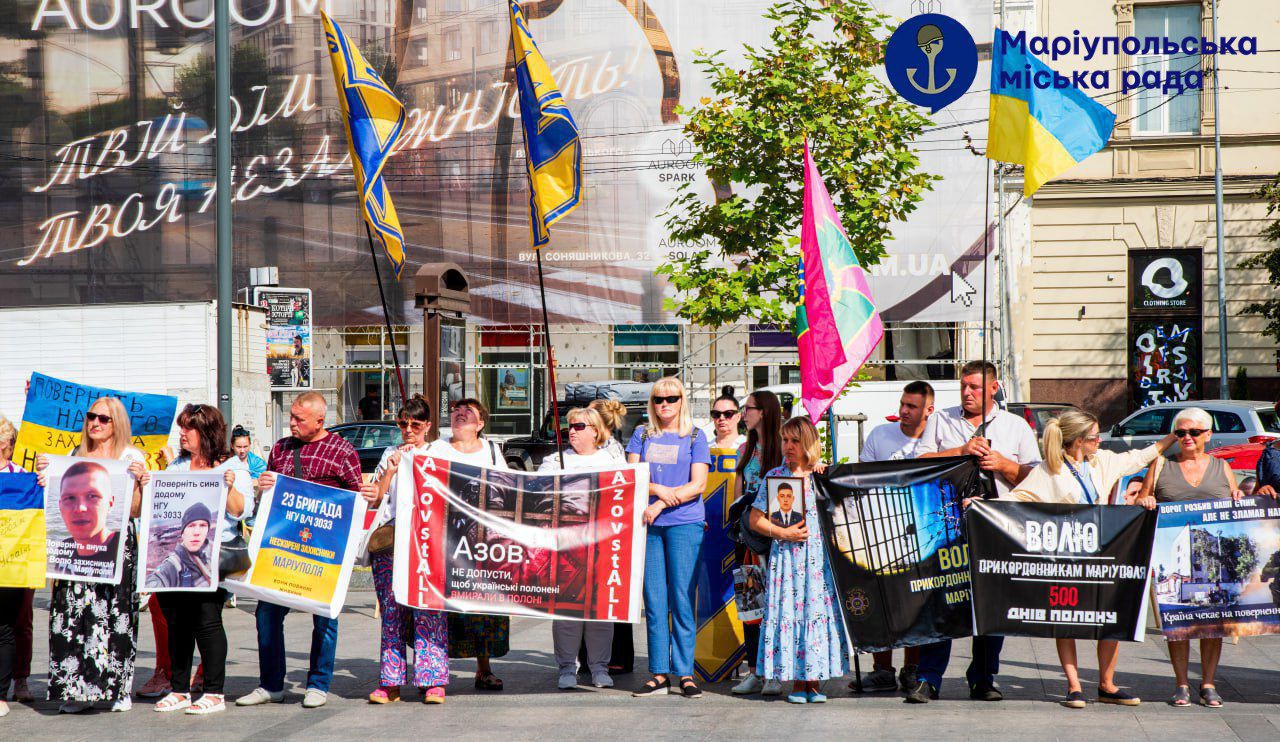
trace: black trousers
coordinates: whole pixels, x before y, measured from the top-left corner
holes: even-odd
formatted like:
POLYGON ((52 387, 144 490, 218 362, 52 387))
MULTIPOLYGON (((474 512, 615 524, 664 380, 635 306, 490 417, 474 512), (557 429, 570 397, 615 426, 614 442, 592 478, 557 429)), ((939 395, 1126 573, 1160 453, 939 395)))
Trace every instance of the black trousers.
MULTIPOLYGON (((634 625, 627 623, 614 623, 614 632, 609 667, 620 668, 620 673, 629 673, 633 671, 634 659, 634 650, 632 629, 634 625)), ((584 640, 579 649, 579 667, 584 669, 589 667, 584 640)))
POLYGON ((194 593, 169 592, 157 594, 168 628, 168 648, 170 653, 172 690, 176 693, 189 693, 194 650, 198 646, 204 669, 203 689, 204 693, 223 694, 228 644, 221 617, 227 593, 220 589, 212 592, 194 593))
POLYGON ((745 658, 749 667, 755 670, 757 667, 761 629, 759 622, 752 624, 743 624, 745 649, 745 658))
POLYGON ((7 694, 17 654, 16 630, 19 617, 25 598, 26 590, 22 588, 0 588, 0 693, 7 694))

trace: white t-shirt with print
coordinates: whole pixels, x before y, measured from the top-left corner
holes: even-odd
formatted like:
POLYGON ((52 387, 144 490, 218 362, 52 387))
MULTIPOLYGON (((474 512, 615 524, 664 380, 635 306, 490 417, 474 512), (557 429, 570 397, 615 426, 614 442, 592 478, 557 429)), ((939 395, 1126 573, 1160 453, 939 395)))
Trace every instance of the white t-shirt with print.
POLYGON ((887 423, 875 427, 870 433, 864 443, 859 460, 865 462, 892 461, 917 458, 924 451, 920 450, 922 438, 911 438, 903 433, 898 423, 887 423))

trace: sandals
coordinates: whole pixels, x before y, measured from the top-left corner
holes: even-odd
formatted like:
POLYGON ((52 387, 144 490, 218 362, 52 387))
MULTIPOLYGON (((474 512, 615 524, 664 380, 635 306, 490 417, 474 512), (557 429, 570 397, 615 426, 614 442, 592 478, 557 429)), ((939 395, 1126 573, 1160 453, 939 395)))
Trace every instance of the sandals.
POLYGON ((1175 692, 1171 697, 1169 701, 1170 705, 1176 707, 1187 707, 1191 705, 1189 687, 1185 685, 1181 685, 1176 688, 1175 692))
POLYGON ((678 691, 672 688, 673 693, 677 692, 684 697, 690 699, 702 698, 703 693, 699 687, 694 683, 692 677, 686 676, 680 678, 678 691))
POLYGON ((478 690, 493 691, 502 691, 504 687, 503 681, 491 672, 486 673, 478 673, 475 678, 475 688, 478 690))
POLYGON ((368 695, 368 700, 370 704, 386 704, 400 701, 401 696, 400 689, 398 686, 384 686, 376 689, 368 695))
POLYGON ((192 704, 185 711, 185 715, 202 715, 225 711, 225 700, 223 695, 219 694, 215 694, 205 693, 199 700, 192 704))
POLYGON ((646 697, 667 694, 672 688, 669 676, 664 676, 660 682, 657 675, 655 675, 637 690, 632 693, 632 697, 646 697))
POLYGON ((1205 706, 1211 708, 1219 708, 1223 706, 1223 700, 1216 690, 1215 686, 1201 686, 1199 691, 1200 699, 1200 703, 1205 706))
POLYGON ((171 692, 155 704, 154 711, 162 713, 183 710, 192 706, 191 695, 187 694, 171 692))

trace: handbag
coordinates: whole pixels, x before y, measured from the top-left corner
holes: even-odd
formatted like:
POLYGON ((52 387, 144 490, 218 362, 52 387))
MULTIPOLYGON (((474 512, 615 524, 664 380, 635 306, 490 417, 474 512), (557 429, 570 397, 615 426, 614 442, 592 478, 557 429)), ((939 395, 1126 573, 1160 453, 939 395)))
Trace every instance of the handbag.
POLYGON ((750 528, 750 517, 751 505, 754 500, 750 495, 745 494, 730 505, 728 513, 729 525, 727 530, 730 540, 743 545, 752 552, 758 555, 769 555, 773 540, 756 532, 750 528))
POLYGON ((394 523, 389 523, 378 527, 371 532, 368 542, 368 552, 371 554, 381 555, 389 553, 393 550, 395 538, 395 530, 394 523))
POLYGON ((238 530, 232 540, 221 544, 219 552, 219 579, 225 579, 231 575, 246 572, 250 567, 252 563, 249 555, 248 544, 242 533, 238 530))

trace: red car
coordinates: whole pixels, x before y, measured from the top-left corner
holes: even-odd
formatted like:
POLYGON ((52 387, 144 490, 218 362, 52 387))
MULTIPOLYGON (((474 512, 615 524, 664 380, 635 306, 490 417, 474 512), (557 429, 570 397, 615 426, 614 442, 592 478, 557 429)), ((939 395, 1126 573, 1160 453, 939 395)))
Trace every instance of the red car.
POLYGON ((1265 448, 1265 444, 1257 443, 1244 443, 1219 447, 1208 451, 1212 455, 1226 460, 1233 471, 1242 472, 1249 476, 1253 476, 1256 470, 1259 459, 1265 448))

